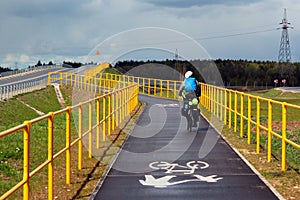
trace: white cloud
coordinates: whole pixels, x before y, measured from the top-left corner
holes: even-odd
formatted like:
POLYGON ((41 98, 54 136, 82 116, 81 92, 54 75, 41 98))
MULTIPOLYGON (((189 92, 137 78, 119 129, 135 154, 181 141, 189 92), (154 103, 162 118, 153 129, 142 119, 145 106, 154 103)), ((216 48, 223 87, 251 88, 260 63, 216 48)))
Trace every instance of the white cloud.
POLYGON ((20 56, 19 61, 20 62, 29 62, 30 60, 29 56, 23 54, 23 55, 20 56))
POLYGON ((7 54, 5 57, 5 62, 15 62, 16 61, 16 57, 12 54, 7 54))
MULTIPOLYGON (((242 1, 232 0, 226 1, 216 0, 212 1, 206 0, 201 1, 195 0, 189 1, 169 0, 165 1, 147 0, 96 0, 82 1, 76 0, 72 1, 48 0, 43 1, 31 0, 26 1, 15 0, 0 2, 0 64, 24 60, 37 62, 36 58, 42 59, 43 55, 47 59, 54 57, 68 58, 72 57, 85 56, 97 45, 110 36, 128 29, 143 27, 156 27, 169 28, 184 33, 200 42, 214 58, 224 58, 269 59, 276 60, 279 46, 280 30, 232 37, 221 37, 228 35, 269 29, 278 27, 283 15, 283 7, 287 8, 288 19, 296 29, 289 31, 293 58, 300 60, 296 56, 300 50, 296 46, 300 34, 299 30, 300 24, 300 2, 296 0, 262 0, 242 1), (29 56, 20 59, 20 54, 29 56)), ((106 54, 105 49, 101 49, 102 56, 106 54)))

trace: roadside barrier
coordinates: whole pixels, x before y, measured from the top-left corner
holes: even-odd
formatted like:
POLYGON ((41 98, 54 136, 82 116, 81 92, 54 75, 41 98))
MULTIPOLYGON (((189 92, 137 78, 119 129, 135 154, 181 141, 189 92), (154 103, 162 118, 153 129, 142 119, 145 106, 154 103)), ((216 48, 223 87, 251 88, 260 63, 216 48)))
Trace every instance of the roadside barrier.
POLYGON ((71 184, 71 147, 78 145, 78 169, 82 170, 82 160, 83 138, 88 137, 88 155, 91 159, 94 148, 99 148, 100 142, 100 136, 104 142, 107 136, 110 136, 111 132, 135 109, 138 103, 138 86, 136 83, 111 80, 96 78, 91 78, 91 85, 80 82, 85 78, 76 74, 60 73, 49 73, 49 84, 58 81, 62 84, 71 85, 75 87, 86 89, 92 91, 96 91, 100 96, 63 109, 55 112, 51 112, 43 116, 27 121, 22 124, 2 132, 0 132, 0 138, 2 138, 23 131, 23 179, 8 191, 0 197, 0 199, 6 199, 23 187, 23 199, 30 199, 30 180, 42 170, 48 167, 48 199, 54 199, 53 183, 54 165, 54 160, 64 155, 66 159, 66 184, 71 184), (47 124, 46 132, 48 140, 48 156, 46 160, 35 168, 31 168, 31 161, 35 155, 30 154, 31 136, 34 129, 34 125, 42 122, 47 124), (55 132, 55 125, 57 117, 65 115, 65 127, 66 145, 61 149, 54 152, 54 143, 55 135, 60 133, 55 132), (83 122, 84 108, 88 108, 88 129, 84 130, 82 126, 83 122), (78 137, 71 136, 71 129, 75 128, 71 120, 77 120, 78 124, 78 137), (71 113, 77 113, 77 119, 72 119, 71 113), (96 146, 93 146, 93 141, 94 133, 96 136, 96 146))
MULTIPOLYGON (((281 161, 281 170, 286 172, 287 166, 287 153, 289 148, 290 152, 297 151, 296 155, 290 155, 296 157, 300 155, 300 141, 299 134, 294 132, 288 125, 288 119, 292 119, 295 118, 295 113, 299 113, 298 119, 293 119, 300 122, 300 106, 252 95, 246 93, 215 86, 203 83, 200 83, 201 87, 201 93, 200 104, 230 128, 233 128, 234 132, 239 132, 239 136, 247 138, 247 144, 254 143, 256 146, 256 153, 260 153, 262 145, 267 151, 267 159, 270 163, 272 159, 272 154, 279 154, 281 161), (274 152, 273 145, 280 146, 281 152, 274 152)), ((168 98, 177 99, 178 92, 182 81, 166 80, 111 74, 102 74, 102 77, 112 80, 124 80, 132 82, 133 81, 139 84, 139 92, 143 94, 168 98)), ((298 158, 290 158, 296 160, 298 158)))
POLYGON ((5 99, 9 99, 19 94, 25 93, 44 88, 47 86, 47 79, 41 79, 39 80, 34 80, 20 83, 3 85, 0 86, 0 101, 5 99))
MULTIPOLYGON (((265 146, 267 150, 267 159, 269 163, 272 158, 273 151, 272 148, 274 144, 281 146, 281 167, 282 171, 286 171, 287 149, 287 145, 299 154, 300 147, 299 142, 299 134, 293 132, 291 128, 287 126, 287 119, 291 119, 295 118, 295 113, 300 113, 300 106, 252 95, 237 91, 223 88, 201 83, 202 92, 201 103, 207 110, 224 122, 224 125, 228 125, 229 128, 233 128, 234 132, 238 132, 241 138, 246 137, 248 145, 252 142, 256 144, 256 153, 260 153, 261 149, 261 146, 265 146), (277 124, 278 127, 273 127, 277 124)), ((299 121, 300 117, 294 120, 299 121)))
POLYGON ((178 92, 182 83, 182 81, 172 80, 164 80, 151 78, 139 77, 125 75, 115 74, 104 73, 100 75, 102 76, 101 77, 106 79, 119 81, 134 82, 139 84, 139 93, 149 95, 160 97, 175 99, 178 99, 178 92))
POLYGON ((98 65, 90 69, 85 71, 84 73, 85 81, 87 81, 92 78, 97 78, 97 75, 99 75, 99 73, 105 69, 109 68, 110 66, 110 64, 106 62, 103 63, 98 65))
MULTIPOLYGON (((40 117, 32 120, 26 121, 22 124, 0 133, 0 139, 20 131, 23 131, 23 179, 8 191, 0 197, 0 199, 5 199, 9 197, 17 191, 23 188, 23 199, 29 199, 30 191, 30 179, 40 172, 43 168, 48 168, 48 199, 54 199, 53 188, 54 160, 64 154, 66 158, 66 184, 71 184, 71 167, 70 163, 71 157, 70 148, 76 145, 78 146, 78 169, 82 170, 82 154, 83 138, 88 137, 88 157, 92 157, 93 149, 99 148, 101 135, 103 142, 119 124, 135 109, 138 104, 138 93, 173 99, 178 99, 178 92, 182 82, 174 80, 164 80, 113 74, 97 74, 93 72, 93 76, 81 76, 77 74, 58 72, 54 73, 49 73, 48 80, 48 86, 52 83, 58 83, 62 85, 68 85, 83 90, 93 92, 99 94, 99 96, 89 100, 40 117), (31 134, 34 124, 43 121, 47 124, 46 132, 48 138, 47 153, 48 157, 43 163, 32 170, 30 166, 32 157, 30 153, 30 144, 31 134), (66 145, 61 149, 54 152, 55 122, 56 117, 65 115, 65 129, 66 145), (71 137, 71 130, 74 129, 72 119, 71 113, 77 113, 76 116, 78 124, 78 135, 75 137, 71 137), (87 114, 88 126, 88 130, 83 130, 82 126, 84 113, 87 114), (94 146, 93 138, 97 138, 94 146), (87 110, 83 110, 84 106, 87 110)), ((287 148, 300 149, 299 140, 299 135, 292 135, 292 131, 287 125, 287 119, 292 117, 293 113, 300 111, 300 106, 264 98, 207 84, 201 83, 201 94, 200 103, 210 112, 235 132, 239 132, 240 137, 246 137, 249 145, 253 141, 256 145, 256 152, 260 153, 261 147, 264 143, 267 148, 267 158, 270 163, 273 153, 272 148, 275 138, 280 139, 281 151, 281 167, 282 171, 286 171, 287 148), (279 123, 280 129, 274 127, 274 123, 279 123)))

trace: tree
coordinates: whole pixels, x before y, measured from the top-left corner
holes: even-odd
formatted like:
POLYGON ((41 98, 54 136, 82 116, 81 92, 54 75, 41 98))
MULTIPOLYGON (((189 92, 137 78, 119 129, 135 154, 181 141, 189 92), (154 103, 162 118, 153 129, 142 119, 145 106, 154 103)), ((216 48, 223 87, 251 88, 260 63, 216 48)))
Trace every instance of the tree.
POLYGON ((36 65, 37 66, 42 66, 42 64, 40 60, 39 60, 36 65))

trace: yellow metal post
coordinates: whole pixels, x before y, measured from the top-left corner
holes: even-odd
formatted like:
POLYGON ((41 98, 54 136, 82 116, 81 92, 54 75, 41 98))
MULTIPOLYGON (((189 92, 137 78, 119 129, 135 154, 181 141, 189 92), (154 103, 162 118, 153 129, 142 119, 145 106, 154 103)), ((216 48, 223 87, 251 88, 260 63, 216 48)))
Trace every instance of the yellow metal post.
POLYGON ((68 75, 69 74, 65 73, 65 83, 68 87, 68 75))
POLYGON ((115 118, 116 123, 115 126, 118 127, 119 125, 120 114, 118 113, 120 113, 119 108, 120 93, 118 90, 116 93, 116 100, 115 98, 116 104, 116 120, 115 118))
POLYGON ((272 104, 271 100, 268 100, 268 145, 267 158, 268 162, 270 162, 272 157, 271 155, 272 151, 272 104))
POLYGON ((160 97, 162 97, 163 89, 162 84, 162 80, 160 80, 160 97))
POLYGON ((225 88, 224 93, 224 125, 226 125, 227 121, 227 91, 225 88))
POLYGON ((215 90, 216 88, 216 100, 215 98, 216 104, 216 115, 219 119, 220 109, 220 91, 216 86, 215 90))
POLYGON ((237 132, 237 109, 238 107, 237 102, 238 94, 237 96, 237 91, 234 91, 234 132, 237 132))
POLYGON ((220 120, 223 120, 223 111, 224 107, 223 96, 223 91, 224 90, 220 89, 220 120))
POLYGON ((142 85, 143 83, 142 88, 142 93, 145 93, 145 78, 143 78, 143 82, 142 85))
POLYGON ((214 85, 213 90, 213 114, 216 115, 216 99, 217 101, 216 94, 216 88, 214 85))
POLYGON ((251 97, 252 96, 248 95, 248 111, 247 126, 247 143, 250 144, 251 140, 251 117, 252 119, 251 113, 252 109, 251 106, 252 108, 251 103, 251 97))
POLYGON ((89 131, 88 129, 89 133, 88 135, 89 141, 88 149, 89 149, 88 153, 88 157, 91 158, 92 158, 92 141, 93 143, 92 134, 92 102, 89 102, 89 131))
POLYGON ((60 73, 60 85, 62 85, 62 73, 60 73))
POLYGON ((240 109, 240 137, 242 138, 244 134, 244 118, 243 120, 244 114, 244 95, 242 92, 240 99, 241 102, 240 103, 241 108, 240 109))
POLYGON ((54 169, 53 162, 53 132, 54 116, 53 112, 51 112, 49 113, 48 124, 48 162, 49 160, 48 169, 48 199, 53 199, 54 195, 53 194, 53 178, 54 174, 53 167, 54 169))
POLYGON ((24 186, 23 187, 23 199, 25 200, 29 200, 30 198, 30 186, 29 182, 30 176, 29 177, 30 171, 30 123, 29 121, 25 121, 24 123, 26 126, 24 129, 24 143, 23 141, 24 148, 23 173, 23 179, 25 182, 24 186))
POLYGON ((228 127, 231 128, 232 124, 232 91, 229 91, 229 120, 228 127))
POLYGON ((111 103, 112 107, 111 105, 112 109, 111 107, 112 113, 112 120, 111 118, 112 123, 111 121, 112 126, 112 130, 115 130, 115 108, 116 110, 115 105, 115 93, 112 93, 111 100, 112 102, 111 103))
POLYGON ((48 76, 47 85, 50 85, 51 81, 51 73, 48 73, 48 76))
POLYGON ((169 91, 170 93, 169 89, 170 91, 169 81, 168 79, 167 82, 167 98, 169 98, 169 91))
POLYGON ((96 104, 96 110, 97 108, 96 113, 97 125, 97 127, 96 131, 97 129, 96 140, 96 148, 99 148, 100 146, 100 97, 97 97, 96 104))
POLYGON ((111 94, 109 94, 108 97, 108 114, 107 112, 108 117, 107 122, 108 120, 107 124, 108 122, 107 128, 108 132, 108 136, 112 135, 111 134, 111 94))
POLYGON ((212 99, 213 94, 212 87, 213 86, 209 86, 208 89, 208 97, 209 111, 210 112, 212 113, 212 102, 213 104, 212 99))
POLYGON ((154 79, 154 96, 156 96, 156 90, 157 88, 156 83, 156 79, 154 79))
POLYGON ((173 81, 174 87, 173 95, 173 99, 176 99, 177 98, 176 93, 177 95, 177 90, 176 85, 177 87, 176 81, 173 81))
POLYGON ((102 125, 102 129, 103 135, 102 133, 103 141, 106 141, 106 96, 104 96, 102 100, 103 100, 103 106, 102 113, 103 117, 102 122, 103 120, 102 125))
POLYGON ((79 137, 78 146, 78 169, 81 170, 82 168, 82 149, 83 145, 82 138, 82 103, 80 103, 78 111, 78 139, 79 137))
POLYGON ((71 108, 70 106, 66 107, 68 108, 66 114, 66 184, 70 184, 71 182, 71 151, 70 147, 71 141, 71 108))
POLYGON ((256 99, 257 103, 257 107, 256 116, 257 119, 255 120, 257 120, 256 125, 256 152, 259 153, 260 151, 260 100, 258 96, 256 99))
POLYGON ((282 162, 281 167, 282 165, 282 171, 285 171, 286 169, 286 125, 287 119, 286 115, 287 113, 286 103, 282 103, 282 159, 281 157, 282 162))

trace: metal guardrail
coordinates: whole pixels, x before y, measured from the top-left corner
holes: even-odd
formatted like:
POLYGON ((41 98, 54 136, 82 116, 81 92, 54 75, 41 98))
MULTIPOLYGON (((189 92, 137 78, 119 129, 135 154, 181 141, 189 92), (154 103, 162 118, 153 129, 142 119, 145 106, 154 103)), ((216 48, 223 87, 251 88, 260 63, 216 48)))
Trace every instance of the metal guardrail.
POLYGON ((294 148, 300 150, 300 144, 295 141, 299 140, 299 136, 296 137, 289 134, 291 132, 287 126, 287 118, 293 114, 287 110, 300 112, 300 106, 252 95, 237 91, 223 88, 201 83, 202 92, 201 103, 208 111, 212 113, 225 123, 229 128, 233 128, 234 132, 239 132, 240 137, 247 137, 248 144, 250 144, 254 133, 254 141, 256 145, 256 152, 259 153, 260 151, 262 140, 262 136, 266 136, 267 144, 267 159, 269 163, 272 158, 272 152, 273 139, 275 137, 281 140, 281 167, 282 171, 286 171, 287 148, 287 144, 294 148), (274 121, 275 115, 278 119, 276 120, 280 122, 281 130, 275 130, 274 125, 275 119, 274 121))
MULTIPOLYGON (((75 74, 67 73, 49 73, 48 84, 53 82, 71 86, 90 91, 103 93, 103 95, 77 105, 60 110, 26 122, 23 124, 0 133, 0 138, 10 135, 17 131, 23 131, 24 137, 24 155, 23 180, 2 196, 1 195, 0 199, 4 199, 8 197, 23 186, 23 199, 29 199, 29 180, 43 168, 48 167, 48 199, 53 199, 53 161, 62 154, 66 154, 66 183, 70 185, 70 148, 77 144, 79 152, 82 152, 82 140, 85 136, 89 138, 88 147, 89 157, 91 157, 93 148, 98 148, 101 134, 104 141, 107 134, 110 135, 111 131, 135 108, 138 102, 138 93, 176 99, 178 98, 177 93, 182 81, 163 80, 112 74, 101 74, 99 78, 93 77, 86 77, 75 74), (30 140, 30 132, 33 124, 46 120, 48 125, 47 131, 48 137, 48 159, 42 164, 35 169, 31 170, 29 166, 31 156, 29 152, 30 140), (65 119, 66 123, 66 146, 54 155, 53 148, 54 125, 55 117, 62 114, 66 115, 65 119), (78 137, 71 141, 70 136, 71 125, 70 116, 71 111, 78 113, 78 118, 79 126, 78 137), (84 133, 81 126, 83 113, 82 106, 88 106, 88 120, 89 128, 84 133), (93 146, 92 138, 93 131, 96 131, 96 147, 93 146), (96 113, 92 112, 92 107, 96 107, 96 113), (93 115, 95 119, 96 123, 93 123, 93 115)), ((211 85, 200 83, 202 91, 200 102, 206 109, 217 117, 236 132, 239 130, 240 137, 247 136, 248 143, 251 143, 253 133, 255 134, 254 138, 256 145, 256 153, 260 152, 262 133, 265 132, 267 137, 268 162, 272 160, 272 138, 276 137, 281 140, 281 163, 282 171, 286 171, 286 146, 289 145, 300 150, 300 145, 294 142, 293 138, 289 137, 287 124, 288 110, 293 109, 300 110, 300 106, 290 104, 260 97, 211 85), (278 107, 280 110, 281 131, 276 131, 273 127, 274 117, 278 115, 278 107)), ((78 169, 81 170, 82 153, 78 153, 78 169)))
POLYGON ((110 67, 110 64, 106 62, 101 64, 100 64, 90 69, 85 71, 84 74, 87 82, 91 77, 97 78, 96 77, 100 72, 101 74, 101 71, 110 67))
MULTIPOLYGON (((0 85, 0 101, 9 99, 19 94, 30 92, 40 89, 45 88, 47 85, 47 78, 37 78, 39 79, 34 79, 28 80, 18 83, 0 85)), ((21 75, 25 73, 28 73, 37 71, 45 69, 61 67, 57 65, 52 65, 50 66, 44 66, 33 68, 14 71, 5 73, 7 77, 3 77, 1 78, 6 78, 11 75, 18 76, 16 75, 21 75)))
POLYGON ((9 99, 19 94, 22 94, 28 92, 32 92, 32 91, 44 88, 47 86, 47 79, 43 78, 45 79, 35 80, 33 80, 24 82, 0 86, 0 101, 5 99, 9 99))
POLYGON ((23 131, 24 138, 23 139, 24 152, 23 159, 23 179, 8 191, 0 197, 0 199, 6 199, 23 187, 23 199, 30 199, 30 180, 43 169, 48 168, 48 199, 54 199, 53 187, 54 165, 54 161, 65 153, 66 159, 66 184, 71 184, 71 147, 78 145, 78 169, 82 170, 82 154, 83 138, 88 137, 88 155, 91 159, 94 148, 99 148, 100 138, 102 134, 102 140, 105 141, 107 136, 110 136, 111 132, 134 110, 138 103, 138 85, 134 83, 103 79, 91 78, 93 84, 89 85, 83 83, 84 77, 79 75, 64 73, 49 73, 49 84, 58 81, 62 84, 70 85, 89 90, 101 92, 103 94, 97 97, 78 104, 55 112, 51 112, 43 116, 27 121, 20 125, 0 133, 0 138, 11 135, 19 131, 23 131), (47 123, 46 133, 48 138, 48 157, 42 164, 31 170, 31 160, 33 155, 30 154, 30 138, 35 124, 43 121, 47 123), (54 135, 59 133, 55 132, 55 119, 65 114, 65 126, 66 146, 54 153, 54 135), (71 121, 71 113, 77 113, 78 119, 78 136, 74 138, 71 135, 71 130, 74 125, 71 121), (83 107, 88 107, 88 130, 83 130, 82 126, 84 113, 83 107), (96 146, 93 146, 93 134, 96 133, 96 146), (96 107, 95 114, 91 111, 96 107))
POLYGON ((182 84, 182 81, 170 80, 164 80, 151 78, 137 77, 124 75, 103 73, 105 74, 101 74, 101 77, 107 79, 120 81, 124 81, 135 82, 139 84, 139 93, 161 97, 176 99, 178 98, 178 94, 177 94, 182 84))
MULTIPOLYGON (((200 103, 210 112, 216 116, 227 125, 236 132, 239 130, 240 137, 247 137, 247 143, 249 144, 253 141, 256 145, 256 152, 260 153, 263 140, 266 139, 267 157, 268 162, 271 162, 273 151, 272 149, 274 137, 281 140, 281 167, 282 171, 286 171, 287 155, 287 145, 289 145, 293 148, 300 150, 299 138, 300 136, 291 135, 291 131, 287 125, 287 119, 293 114, 288 110, 293 110, 300 113, 300 106, 261 97, 237 91, 202 83, 200 83, 201 87, 201 91, 200 103), (275 130, 274 126, 274 122, 279 122, 282 130, 275 130), (276 120, 274 115, 279 115, 276 120)), ((164 80, 131 76, 111 74, 102 74, 102 77, 114 80, 122 80, 133 81, 139 84, 140 89, 140 93, 168 98, 177 99, 177 93, 183 81, 164 80)))
MULTIPOLYGON (((275 137, 281 139, 281 165, 282 171, 286 171, 286 158, 287 152, 286 145, 288 144, 297 149, 300 149, 300 145, 295 142, 287 133, 288 129, 287 125, 288 109, 295 109, 300 111, 300 106, 264 98, 228 89, 202 83, 200 83, 202 93, 200 103, 212 113, 217 116, 221 120, 223 120, 225 125, 228 124, 228 128, 233 128, 236 133, 239 125, 240 137, 246 136, 249 145, 251 142, 251 133, 254 132, 255 134, 256 152, 259 153, 261 144, 262 132, 265 131, 267 136, 267 158, 270 163, 273 151, 272 150, 272 138, 275 137), (273 127, 274 106, 277 105, 281 110, 281 134, 277 129, 276 133, 273 127), (267 124, 262 123, 262 118, 267 118, 267 124), (262 113, 262 109, 267 109, 267 113, 262 113), (252 108, 255 108, 255 113, 253 114, 252 108), (244 134, 246 128, 247 132, 247 135, 244 134), (255 131, 253 131, 253 126, 255 127, 255 131)), ((163 80, 139 77, 111 74, 102 74, 103 77, 115 80, 125 80, 137 82, 140 86, 140 93, 168 98, 177 99, 177 93, 182 82, 182 81, 163 80)))
POLYGON ((0 79, 3 78, 7 77, 8 76, 17 75, 29 72, 37 71, 43 69, 47 69, 52 68, 61 67, 61 65, 43 65, 45 66, 41 66, 29 68, 22 69, 10 71, 0 73, 0 79))

